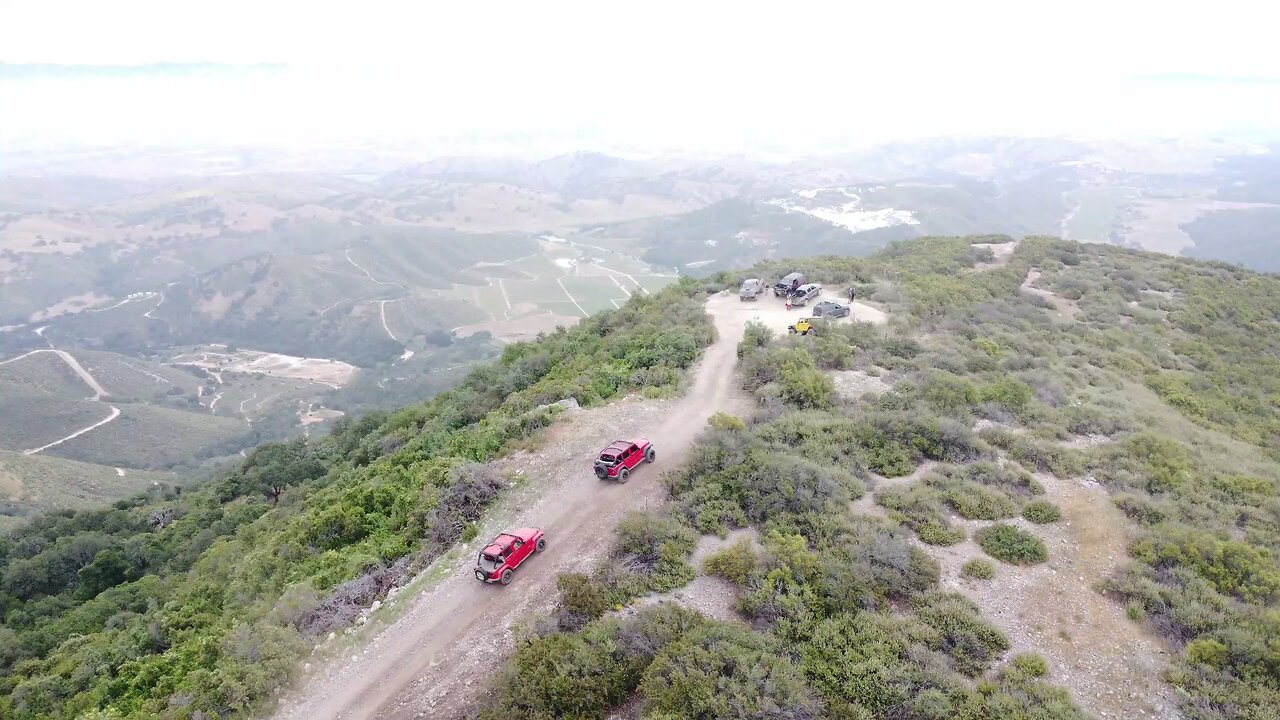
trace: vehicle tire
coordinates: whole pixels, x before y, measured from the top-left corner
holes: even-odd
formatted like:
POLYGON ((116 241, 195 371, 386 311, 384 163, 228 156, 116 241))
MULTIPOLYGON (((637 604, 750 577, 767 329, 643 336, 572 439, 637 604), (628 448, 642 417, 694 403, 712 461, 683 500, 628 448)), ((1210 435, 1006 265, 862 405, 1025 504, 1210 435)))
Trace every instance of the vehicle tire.
POLYGON ((513 571, 510 569, 505 569, 502 574, 500 581, 502 585, 509 585, 513 578, 513 571))
POLYGON ((545 537, 538 539, 535 545, 535 551, 540 552, 544 551, 546 546, 546 542, 545 537))
POLYGON ((655 461, 656 457, 656 452, 651 445, 646 451, 645 458, 645 463, 651 463, 655 461))
POLYGON ((595 466, 594 471, 596 476, 601 480, 607 479, 607 471, 603 468, 599 466, 595 466))
POLYGON ((621 468, 617 476, 617 480, 620 484, 624 484, 628 482, 629 476, 629 470, 626 468, 621 468))
POLYGON ((485 575, 481 571, 477 570, 474 573, 478 581, 485 582, 486 580, 485 575))

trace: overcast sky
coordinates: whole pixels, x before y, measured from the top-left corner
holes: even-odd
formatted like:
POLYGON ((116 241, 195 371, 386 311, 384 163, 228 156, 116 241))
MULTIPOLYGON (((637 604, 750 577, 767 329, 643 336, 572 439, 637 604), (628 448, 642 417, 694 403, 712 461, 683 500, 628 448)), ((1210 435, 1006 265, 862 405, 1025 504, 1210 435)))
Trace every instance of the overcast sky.
POLYGON ((834 3, 616 2, 435 3, 374 0, 347 3, 264 0, 178 1, 0 0, 0 62, 102 66, 164 63, 279 64, 283 67, 160 74, 147 71, 108 75, 0 74, 0 140, 7 148, 34 144, 207 142, 296 145, 421 142, 429 146, 443 138, 502 138, 518 142, 547 137, 598 149, 802 151, 947 134, 1064 134, 1082 136, 1253 134, 1280 130, 1280 54, 1273 32, 1278 17, 1262 3, 1217 2, 1212 5, 1085 0, 1043 11, 1037 3, 955 2, 834 3))

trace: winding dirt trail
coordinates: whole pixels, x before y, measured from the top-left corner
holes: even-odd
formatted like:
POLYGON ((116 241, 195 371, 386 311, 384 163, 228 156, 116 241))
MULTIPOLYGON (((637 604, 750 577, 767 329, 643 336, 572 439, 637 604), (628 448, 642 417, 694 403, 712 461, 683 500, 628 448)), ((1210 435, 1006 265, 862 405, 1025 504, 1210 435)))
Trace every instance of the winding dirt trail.
POLYGON ((756 303, 741 303, 735 295, 719 294, 707 302, 717 330, 717 339, 704 353, 682 398, 652 401, 628 399, 599 408, 574 411, 550 429, 544 445, 536 451, 516 454, 498 462, 499 470, 529 478, 487 518, 477 539, 467 544, 460 557, 444 562, 446 579, 420 595, 396 600, 400 617, 363 645, 322 663, 279 705, 277 719, 457 718, 475 704, 514 645, 513 624, 551 609, 556 597, 555 580, 558 572, 589 571, 607 551, 613 529, 628 512, 661 503, 664 495, 659 475, 678 466, 709 417, 717 411, 741 412, 748 406, 735 380, 736 349, 747 322, 760 316, 756 303), (539 526, 547 532, 549 547, 520 570, 512 587, 479 585, 468 571, 479 546, 504 527, 539 526), (598 482, 590 472, 589 462, 599 447, 616 437, 646 436, 654 442, 659 456, 653 466, 642 466, 627 485, 598 482))

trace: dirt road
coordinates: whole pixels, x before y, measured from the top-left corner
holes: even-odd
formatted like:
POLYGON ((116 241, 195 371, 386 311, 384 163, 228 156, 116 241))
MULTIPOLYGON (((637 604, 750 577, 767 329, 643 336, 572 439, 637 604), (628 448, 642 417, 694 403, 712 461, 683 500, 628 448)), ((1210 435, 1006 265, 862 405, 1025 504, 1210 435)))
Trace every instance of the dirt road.
POLYGON ((96 401, 109 394, 87 370, 72 356, 65 351, 53 349, 40 349, 0 362, 0 365, 9 364, 39 353, 53 353, 65 362, 95 394, 85 399, 96 401))
POLYGON ((747 406, 734 375, 736 348, 747 322, 760 317, 770 303, 741 303, 736 296, 721 294, 708 301, 719 337, 697 365, 688 391, 680 398, 660 401, 626 400, 604 407, 573 412, 549 431, 547 441, 535 452, 516 454, 498 463, 505 472, 522 474, 529 480, 486 521, 479 537, 468 545, 442 582, 416 597, 397 600, 404 608, 398 619, 365 644, 320 665, 280 706, 276 718, 365 720, 373 718, 458 718, 485 692, 513 645, 512 625, 551 608, 556 598, 555 578, 559 572, 588 571, 608 552, 614 526, 629 512, 662 502, 661 473, 676 468, 708 418, 717 411, 742 412, 747 406), (504 526, 534 525, 546 530, 550 547, 519 570, 510 587, 480 585, 468 571, 481 544, 504 526), (614 438, 644 435, 654 441, 658 456, 654 465, 641 467, 626 485, 595 480, 588 465, 600 447, 614 438))

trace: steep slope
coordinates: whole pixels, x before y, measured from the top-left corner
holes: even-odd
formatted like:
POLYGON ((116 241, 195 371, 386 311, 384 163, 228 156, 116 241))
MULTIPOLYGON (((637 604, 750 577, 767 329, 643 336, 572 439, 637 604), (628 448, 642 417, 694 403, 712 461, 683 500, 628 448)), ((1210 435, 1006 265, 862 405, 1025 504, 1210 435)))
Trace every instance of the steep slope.
POLYGON ((0 715, 27 718, 100 709, 123 716, 152 717, 168 712, 184 717, 245 713, 285 680, 314 641, 354 620, 360 608, 406 580, 409 572, 445 553, 511 481, 475 463, 502 455, 513 446, 535 445, 560 408, 548 405, 569 396, 590 407, 625 391, 669 394, 715 333, 688 283, 654 297, 636 296, 624 309, 602 314, 537 342, 508 346, 499 361, 476 368, 462 385, 425 404, 344 423, 330 436, 316 441, 262 446, 234 473, 185 493, 166 486, 108 509, 44 516, 0 541, 0 610, 6 623, 0 631, 0 715))

